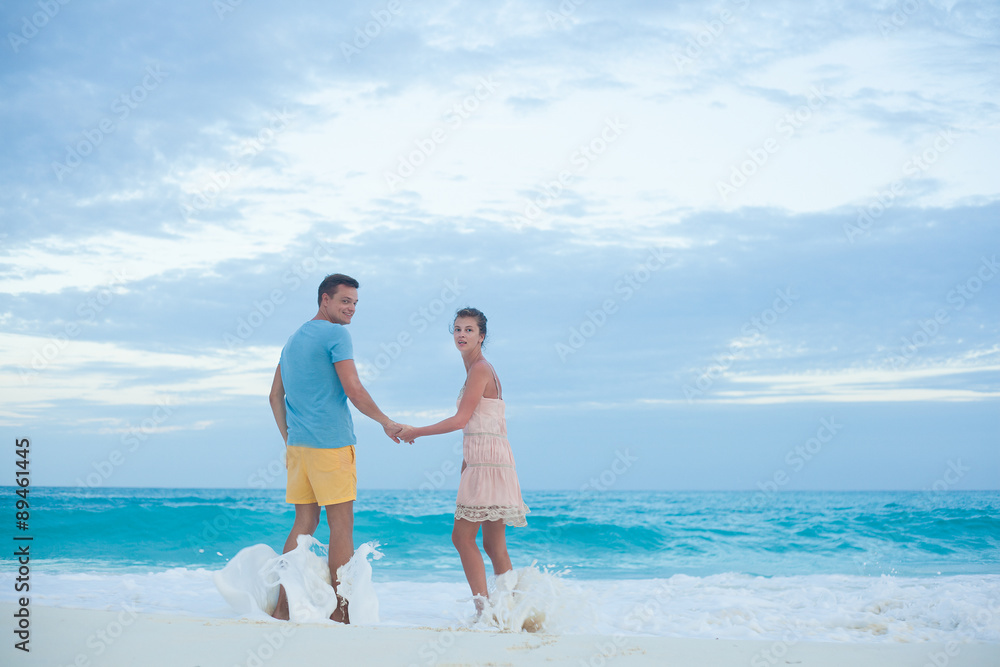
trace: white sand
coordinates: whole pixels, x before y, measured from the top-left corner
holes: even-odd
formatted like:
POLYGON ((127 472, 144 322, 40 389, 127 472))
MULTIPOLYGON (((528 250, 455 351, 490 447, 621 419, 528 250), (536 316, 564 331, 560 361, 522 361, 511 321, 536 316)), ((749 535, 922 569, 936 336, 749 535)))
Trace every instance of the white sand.
POLYGON ((773 665, 811 667, 997 667, 1000 663, 1000 644, 966 643, 849 644, 837 643, 793 643, 647 637, 592 637, 494 633, 416 628, 346 626, 185 617, 31 606, 30 654, 14 649, 14 603, 0 603, 0 613, 6 620, 2 665, 146 667, 193 667, 353 665, 594 665, 665 665, 767 667, 773 665))

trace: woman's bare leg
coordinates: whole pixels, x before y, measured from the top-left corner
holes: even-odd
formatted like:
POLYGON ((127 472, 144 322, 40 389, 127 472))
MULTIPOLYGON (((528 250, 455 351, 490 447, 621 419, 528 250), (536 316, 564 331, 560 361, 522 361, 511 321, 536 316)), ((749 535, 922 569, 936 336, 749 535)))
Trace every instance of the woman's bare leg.
POLYGON ((494 574, 499 575, 512 570, 512 565, 508 554, 505 536, 505 523, 500 519, 499 521, 490 521, 482 523, 483 539, 483 546, 492 563, 494 574))
MULTIPOLYGON (((453 543, 459 553, 465 574, 469 583, 473 596, 487 597, 487 587, 484 563, 476 541, 481 522, 473 522, 463 519, 456 519, 454 523, 452 538, 453 543)), ((482 600, 476 600, 477 611, 482 611, 482 600)))

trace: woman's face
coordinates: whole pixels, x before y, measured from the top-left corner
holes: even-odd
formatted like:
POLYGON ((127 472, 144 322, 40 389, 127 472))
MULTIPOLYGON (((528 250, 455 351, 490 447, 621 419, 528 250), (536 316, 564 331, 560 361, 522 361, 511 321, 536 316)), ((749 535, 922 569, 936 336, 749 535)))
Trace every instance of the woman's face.
POLYGON ((474 351, 480 347, 484 337, 479 330, 478 324, 475 318, 467 317, 460 317, 455 320, 453 330, 454 341, 456 346, 463 354, 469 351, 474 351))

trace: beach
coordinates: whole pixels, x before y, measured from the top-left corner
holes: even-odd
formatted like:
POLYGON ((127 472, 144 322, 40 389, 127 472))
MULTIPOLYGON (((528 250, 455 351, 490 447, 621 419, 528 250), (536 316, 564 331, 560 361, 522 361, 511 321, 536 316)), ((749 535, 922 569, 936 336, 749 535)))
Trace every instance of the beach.
MULTIPOLYGON (((276 665, 453 665, 674 665, 683 666, 730 665, 799 665, 803 667, 914 667, 931 666, 994 667, 1000 663, 1000 644, 974 642, 934 642, 895 644, 863 644, 819 642, 725 640, 632 636, 584 636, 489 632, 432 628, 363 627, 208 618, 48 607, 32 607, 30 654, 15 650, 9 640, 4 648, 4 665, 140 667, 220 667, 276 665)), ((10 619, 16 607, 11 603, 1 603, 3 617, 10 619)))
POLYGON ((312 604, 297 604, 293 623, 268 619, 260 602, 268 568, 240 568, 251 552, 271 562, 292 518, 279 492, 244 490, 51 488, 36 492, 27 591, 19 592, 20 565, 6 555, 0 577, 0 613, 6 619, 2 665, 165 665, 262 667, 266 665, 685 665, 864 665, 923 667, 1000 664, 1000 568, 995 543, 1000 494, 852 493, 608 493, 593 497, 569 492, 527 492, 533 510, 529 528, 509 531, 514 574, 508 594, 491 596, 490 618, 476 622, 468 585, 449 539, 451 492, 365 491, 356 508, 351 627, 326 622, 316 579, 307 576, 325 563, 324 535, 285 557, 312 604), (15 649, 22 620, 29 638, 27 653, 15 649))

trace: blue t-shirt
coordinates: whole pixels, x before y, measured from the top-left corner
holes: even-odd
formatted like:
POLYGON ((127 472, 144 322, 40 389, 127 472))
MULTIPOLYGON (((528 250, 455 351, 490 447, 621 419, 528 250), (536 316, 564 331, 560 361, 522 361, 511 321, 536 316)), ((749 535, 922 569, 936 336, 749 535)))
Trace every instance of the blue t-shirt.
POLYGON ((333 364, 340 361, 353 358, 353 348, 350 335, 344 326, 324 320, 309 320, 288 338, 280 356, 280 370, 285 392, 286 418, 288 430, 287 444, 317 448, 338 448, 354 445, 356 441, 351 413, 347 405, 347 397, 333 364))

